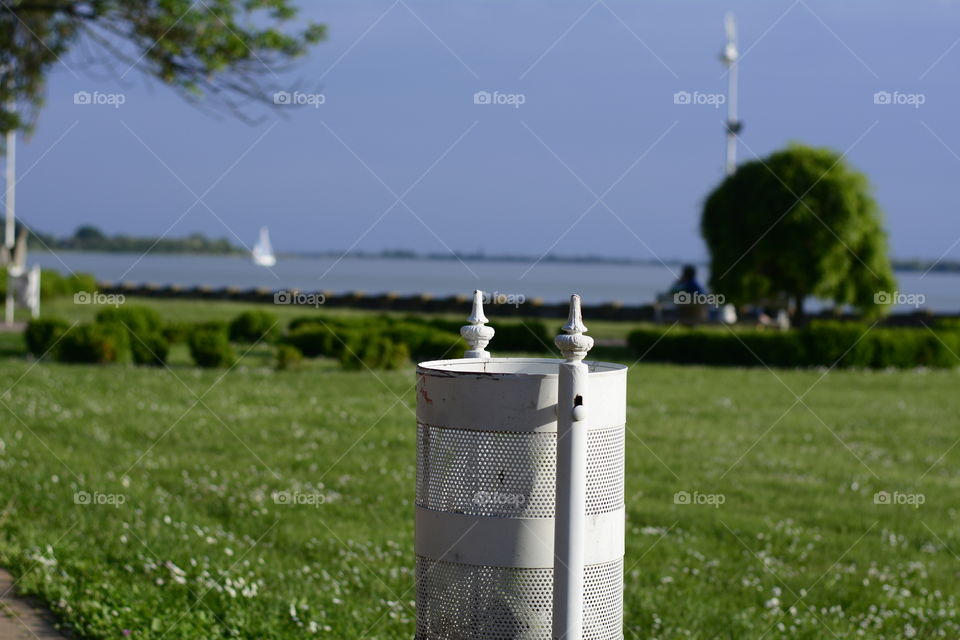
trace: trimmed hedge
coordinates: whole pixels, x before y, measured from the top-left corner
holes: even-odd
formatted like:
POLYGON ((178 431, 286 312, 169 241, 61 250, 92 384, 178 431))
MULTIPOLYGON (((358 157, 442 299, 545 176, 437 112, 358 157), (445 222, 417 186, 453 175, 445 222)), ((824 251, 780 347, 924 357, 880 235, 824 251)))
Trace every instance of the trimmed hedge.
POLYGON ((66 319, 52 318, 31 319, 27 325, 24 336, 28 351, 37 358, 47 355, 56 357, 60 338, 66 333, 70 326, 66 319))
POLYGON ((283 339, 284 343, 294 346, 306 357, 324 356, 340 360, 347 368, 363 361, 371 368, 392 368, 400 361, 399 350, 388 348, 382 341, 395 345, 403 345, 406 359, 438 359, 442 357, 454 357, 466 347, 458 335, 439 330, 424 323, 382 316, 363 318, 320 318, 313 316, 294 319, 289 325, 290 330, 283 339), (381 351, 388 355, 376 356, 371 354, 381 351), (376 367, 370 363, 383 363, 376 367))
POLYGON ((264 340, 268 342, 272 341, 278 333, 278 317, 270 312, 259 310, 242 312, 229 324, 229 336, 231 341, 250 344, 264 340))
POLYGON ((286 370, 298 367, 301 363, 304 355, 295 347, 288 344, 278 344, 276 352, 276 363, 275 368, 278 370, 286 370))
MULTIPOLYGON (((302 357, 324 356, 339 361, 345 369, 395 369, 415 361, 461 357, 466 345, 459 335, 460 321, 381 315, 377 316, 338 317, 306 316, 294 319, 277 346, 277 368, 294 367, 302 357)), ((73 362, 108 362, 132 360, 135 364, 164 365, 172 343, 186 342, 195 363, 204 367, 222 367, 235 363, 236 355, 231 342, 254 342, 264 337, 272 342, 276 320, 272 313, 256 310, 240 314, 229 325, 221 321, 196 323, 164 322, 154 308, 130 305, 103 309, 97 313, 94 328, 87 328, 68 345, 69 353, 61 359, 73 362)), ((551 341, 543 322, 497 324, 493 347, 495 352, 545 352, 551 341)), ((68 328, 66 321, 52 319, 32 322, 26 337, 30 351, 38 355, 44 353, 68 328)))
POLYGON ((190 323, 179 321, 169 321, 164 323, 161 329, 161 333, 170 344, 177 344, 186 343, 188 339, 193 327, 190 323))
POLYGON ((94 323, 79 325, 70 330, 67 321, 57 318, 48 318, 33 320, 28 323, 25 333, 25 339, 29 351, 36 357, 48 353, 60 361, 74 363, 101 363, 124 362, 159 366, 165 363, 169 350, 169 343, 157 328, 160 324, 159 317, 152 309, 131 307, 120 309, 107 309, 98 314, 94 323))
POLYGON ((344 331, 337 331, 331 327, 312 324, 314 325, 301 325, 287 334, 283 339, 283 343, 295 347, 306 357, 312 357, 325 356, 338 358, 343 347, 337 338, 338 334, 344 340, 350 335, 344 331))
POLYGON ((452 357, 461 341, 458 337, 421 326, 396 325, 379 328, 354 328, 344 329, 331 325, 301 324, 297 329, 288 333, 282 342, 295 348, 307 357, 325 356, 339 360, 345 367, 362 368, 361 361, 371 368, 396 368, 401 359, 401 353, 408 364, 411 358, 422 359, 433 359, 443 357, 452 357))
POLYGON ((126 306, 105 308, 96 314, 95 321, 100 324, 120 324, 136 334, 159 332, 163 329, 163 322, 158 312, 152 308, 143 306, 130 305, 126 306))
POLYGON ((340 357, 341 366, 346 370, 377 369, 385 369, 390 370, 402 368, 410 363, 410 353, 406 344, 394 342, 384 337, 369 337, 362 344, 348 350, 344 350, 340 357))
POLYGON ((189 323, 185 325, 187 330, 186 338, 188 342, 190 337, 193 333, 200 332, 209 331, 222 333, 228 337, 229 327, 226 322, 217 320, 189 323))
POLYGON ((302 316, 293 319, 287 324, 288 331, 295 331, 302 328, 310 326, 327 326, 335 328, 344 329, 348 327, 354 327, 358 328, 374 324, 380 324, 391 321, 389 317, 384 315, 374 316, 358 316, 350 319, 349 321, 343 317, 334 317, 318 315, 302 316))
POLYGON ((524 352, 541 353, 550 352, 554 341, 554 336, 549 335, 547 327, 544 323, 537 321, 528 321, 520 323, 491 324, 495 330, 495 335, 488 348, 492 353, 501 352, 524 352))
POLYGON ((418 360, 431 360, 461 357, 466 345, 457 333, 450 333, 427 325, 405 322, 398 322, 379 329, 369 329, 368 333, 381 336, 393 342, 405 345, 409 357, 418 360))
POLYGON ((129 362, 131 357, 130 348, 130 338, 128 332, 120 326, 115 324, 81 324, 66 332, 58 345, 58 357, 60 361, 72 363, 102 363, 129 362))
POLYGON ((218 326, 214 324, 209 323, 199 325, 189 334, 188 343, 191 356, 196 364, 204 368, 224 367, 231 366, 236 360, 236 355, 230 342, 225 326, 218 326))
MULTIPOLYGON (((394 342, 406 345, 412 358, 416 360, 430 360, 461 357, 466 345, 459 335, 459 331, 464 322, 446 319, 425 318, 409 315, 401 317, 381 315, 376 316, 344 318, 340 317, 305 316, 292 319, 285 341, 299 348, 306 357, 325 356, 339 358, 344 346, 331 333, 348 343, 347 336, 368 335, 372 338, 384 337, 394 342)), ((489 348, 494 354, 515 352, 542 353, 550 351, 553 339, 544 323, 536 321, 491 324, 496 332, 489 348)))
MULTIPOLYGON (((551 352, 554 338, 549 332, 547 326, 541 321, 522 321, 520 322, 491 322, 487 324, 495 329, 495 335, 488 348, 492 353, 513 353, 517 352, 536 353, 551 352)), ((421 318, 414 316, 405 316, 404 321, 415 324, 423 324, 459 337, 460 328, 466 323, 462 321, 430 318, 421 318)), ((426 356, 432 359, 440 358, 439 352, 426 356)), ((462 357, 460 353, 452 356, 452 352, 445 357, 462 357)))
POLYGON ((773 331, 752 329, 643 327, 629 334, 628 343, 637 357, 648 361, 729 366, 753 366, 802 367, 827 366, 873 368, 897 368, 924 367, 947 368, 957 366, 960 362, 955 354, 960 354, 960 330, 933 330, 910 328, 873 328, 859 324, 824 322, 789 331, 773 331))
POLYGON ((139 364, 153 366, 162 366, 166 363, 170 347, 170 343, 161 332, 151 332, 130 336, 130 343, 132 358, 135 364, 139 364))
POLYGON ((128 333, 128 340, 133 363, 160 367, 165 364, 170 349, 170 342, 163 333, 163 323, 158 311, 148 307, 131 305, 104 309, 96 314, 96 323, 115 327, 128 333))

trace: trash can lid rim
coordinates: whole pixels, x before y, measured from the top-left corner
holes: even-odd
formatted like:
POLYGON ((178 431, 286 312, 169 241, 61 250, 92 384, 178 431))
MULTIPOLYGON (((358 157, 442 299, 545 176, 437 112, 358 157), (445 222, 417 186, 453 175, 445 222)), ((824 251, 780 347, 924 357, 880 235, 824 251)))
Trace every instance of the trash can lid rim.
MULTIPOLYGON (((514 358, 498 357, 485 359, 477 358, 467 358, 427 361, 418 364, 417 373, 423 375, 438 375, 442 376, 459 375, 509 377, 536 377, 549 378, 558 376, 558 366, 565 361, 561 359, 531 358, 514 358)), ((626 365, 615 363, 585 360, 591 375, 616 374, 627 369, 626 365)))

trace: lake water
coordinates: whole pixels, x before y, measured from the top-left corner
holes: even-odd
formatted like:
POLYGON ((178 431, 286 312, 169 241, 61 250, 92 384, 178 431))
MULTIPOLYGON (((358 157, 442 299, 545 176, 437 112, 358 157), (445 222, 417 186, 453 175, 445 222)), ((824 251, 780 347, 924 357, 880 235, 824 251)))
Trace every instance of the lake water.
MULTIPOLYGON (((270 269, 255 266, 247 256, 153 255, 71 252, 48 253, 36 251, 30 254, 30 264, 36 262, 45 268, 93 273, 99 281, 213 286, 260 287, 317 291, 415 294, 429 293, 438 297, 471 293, 474 289, 526 296, 527 300, 538 297, 547 302, 564 301, 574 292, 581 293, 588 304, 617 301, 630 305, 647 303, 671 285, 679 265, 617 264, 582 264, 541 262, 535 266, 522 262, 467 261, 466 265, 454 260, 398 259, 386 258, 280 257, 276 266, 270 269)), ((960 274, 901 272, 896 274, 900 293, 924 296, 923 307, 939 312, 960 312, 960 274)), ((708 273, 701 267, 700 280, 706 281, 708 273)), ((910 306, 900 305, 898 309, 909 310, 910 306)))

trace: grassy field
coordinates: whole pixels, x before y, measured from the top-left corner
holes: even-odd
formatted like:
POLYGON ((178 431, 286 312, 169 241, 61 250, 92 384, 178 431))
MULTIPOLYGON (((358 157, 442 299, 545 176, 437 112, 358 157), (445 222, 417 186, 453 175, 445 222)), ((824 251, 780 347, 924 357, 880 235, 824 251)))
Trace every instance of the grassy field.
MULTIPOLYGON (((3 336, 0 352, 0 564, 18 576, 20 590, 40 596, 79 637, 94 638, 406 638, 414 636, 412 517, 415 449, 414 371, 350 373, 320 360, 301 371, 273 371, 268 350, 259 347, 231 371, 200 371, 175 352, 170 370, 113 366, 73 366, 25 360, 17 336, 3 336), (297 494, 312 504, 277 504, 274 492, 297 494)), ((640 365, 630 369, 627 452, 626 638, 843 638, 958 637, 960 448, 960 374, 956 371, 777 371, 640 365)), ((164 317, 191 320, 231 317, 245 305, 162 302, 164 317)), ((46 310, 74 319, 91 309, 72 305, 46 310)))

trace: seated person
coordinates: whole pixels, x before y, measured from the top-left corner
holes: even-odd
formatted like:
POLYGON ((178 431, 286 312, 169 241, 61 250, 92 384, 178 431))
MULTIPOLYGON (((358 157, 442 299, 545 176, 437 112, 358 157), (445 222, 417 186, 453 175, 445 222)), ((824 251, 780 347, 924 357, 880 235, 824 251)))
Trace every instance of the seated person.
MULTIPOLYGON (((662 302, 673 304, 677 314, 677 320, 683 324, 691 325, 705 322, 709 320, 710 308, 699 298, 706 295, 706 291, 699 283, 696 278, 696 268, 692 265, 684 265, 679 279, 673 284, 668 292, 661 297, 662 302)), ((658 312, 655 316, 656 321, 663 321, 658 312)))
POLYGON ((671 296, 676 293, 706 294, 705 290, 699 283, 696 278, 696 268, 692 265, 687 265, 683 266, 680 278, 674 283, 669 292, 671 296))

